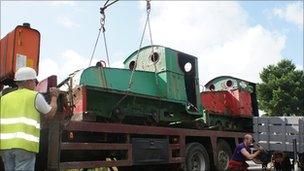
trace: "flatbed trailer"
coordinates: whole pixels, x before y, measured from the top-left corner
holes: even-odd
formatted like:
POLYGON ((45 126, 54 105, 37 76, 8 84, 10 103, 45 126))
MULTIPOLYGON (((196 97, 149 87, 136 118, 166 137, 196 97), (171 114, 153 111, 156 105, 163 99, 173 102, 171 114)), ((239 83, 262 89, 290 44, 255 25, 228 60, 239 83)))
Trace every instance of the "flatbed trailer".
POLYGON ((267 163, 271 162, 273 153, 278 153, 276 152, 284 153, 288 158, 292 159, 295 170, 299 166, 303 171, 304 167, 304 116, 284 116, 278 117, 280 116, 274 116, 272 117, 253 117, 253 123, 254 137, 257 142, 267 151, 266 155, 264 158, 263 164, 265 167, 267 163))
POLYGON ((48 124, 49 126, 42 131, 41 140, 41 151, 37 159, 36 170, 59 170, 89 168, 114 167, 118 167, 118 170, 136 170, 136 166, 148 168, 149 167, 170 170, 190 170, 194 169, 201 170, 221 170, 227 166, 227 163, 236 144, 240 142, 244 133, 240 132, 233 132, 210 130, 201 130, 178 128, 135 125, 131 125, 116 123, 88 122, 69 121, 56 119, 48 124))

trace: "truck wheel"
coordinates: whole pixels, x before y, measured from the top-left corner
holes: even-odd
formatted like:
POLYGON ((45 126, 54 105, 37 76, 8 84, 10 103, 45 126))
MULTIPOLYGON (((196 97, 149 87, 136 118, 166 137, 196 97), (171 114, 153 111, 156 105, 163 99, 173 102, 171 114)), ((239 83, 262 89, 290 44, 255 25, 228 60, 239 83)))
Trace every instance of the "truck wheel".
POLYGON ((217 156, 215 164, 216 169, 220 171, 222 171, 227 170, 228 166, 228 163, 232 155, 232 152, 230 147, 228 143, 224 140, 219 140, 217 144, 217 156))
POLYGON ((121 122, 124 118, 125 117, 125 113, 122 108, 118 107, 117 107, 113 109, 112 112, 112 120, 115 122, 121 122))
POLYGON ((185 166, 184 170, 187 171, 201 171, 210 170, 210 162, 208 153, 206 149, 201 144, 197 143, 191 143, 187 145, 186 152, 185 166))
POLYGON ((301 153, 299 156, 299 167, 304 171, 304 153, 301 153))

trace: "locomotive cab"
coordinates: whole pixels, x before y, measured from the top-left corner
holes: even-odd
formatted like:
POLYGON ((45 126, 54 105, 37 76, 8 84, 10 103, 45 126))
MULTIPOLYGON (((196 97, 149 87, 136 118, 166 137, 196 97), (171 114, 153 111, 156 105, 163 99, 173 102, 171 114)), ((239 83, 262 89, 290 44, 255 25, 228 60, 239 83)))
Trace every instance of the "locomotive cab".
POLYGON ((161 88, 163 97, 182 101, 187 107, 189 114, 195 114, 202 113, 201 101, 199 97, 199 93, 198 66, 197 58, 188 54, 171 49, 166 47, 160 46, 148 46, 138 51, 136 51, 127 58, 124 62, 124 68, 132 70, 154 72, 157 80, 163 87, 161 88))

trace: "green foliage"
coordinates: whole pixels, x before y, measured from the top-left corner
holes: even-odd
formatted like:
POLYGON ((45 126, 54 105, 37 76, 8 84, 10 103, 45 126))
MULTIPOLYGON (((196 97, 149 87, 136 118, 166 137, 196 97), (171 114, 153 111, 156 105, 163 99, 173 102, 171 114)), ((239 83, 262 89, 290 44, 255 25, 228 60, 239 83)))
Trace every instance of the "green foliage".
POLYGON ((282 60, 276 65, 270 65, 262 70, 260 76, 262 83, 257 85, 257 95, 259 103, 259 108, 265 111, 268 115, 273 116, 304 116, 304 75, 303 70, 297 70, 294 64, 289 60, 282 60))

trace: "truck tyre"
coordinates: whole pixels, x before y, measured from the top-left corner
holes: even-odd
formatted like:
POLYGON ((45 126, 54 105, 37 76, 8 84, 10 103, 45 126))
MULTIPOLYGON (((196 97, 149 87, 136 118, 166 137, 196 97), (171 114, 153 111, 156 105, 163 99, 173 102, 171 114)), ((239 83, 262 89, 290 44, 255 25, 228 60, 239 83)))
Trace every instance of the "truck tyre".
POLYGON ((228 166, 228 163, 232 155, 232 151, 229 144, 224 140, 219 140, 217 144, 217 157, 215 162, 215 166, 218 171, 222 171, 227 170, 228 166))
POLYGON ((299 166, 302 170, 303 171, 304 171, 304 153, 301 153, 299 156, 299 166))
POLYGON ((191 143, 187 145, 186 152, 186 156, 184 170, 187 171, 203 171, 210 170, 210 162, 208 153, 206 149, 199 143, 191 143))

